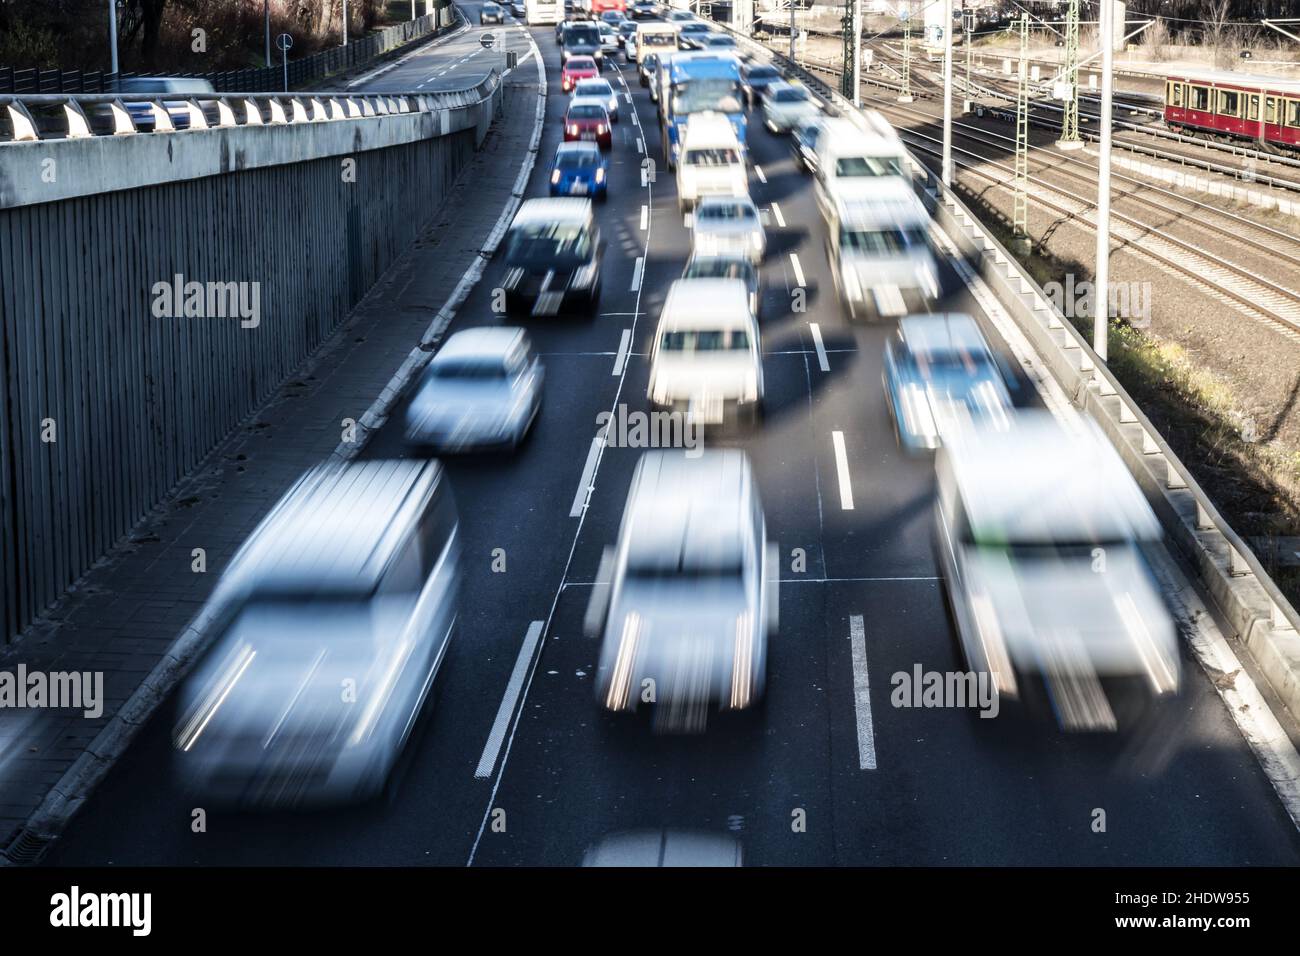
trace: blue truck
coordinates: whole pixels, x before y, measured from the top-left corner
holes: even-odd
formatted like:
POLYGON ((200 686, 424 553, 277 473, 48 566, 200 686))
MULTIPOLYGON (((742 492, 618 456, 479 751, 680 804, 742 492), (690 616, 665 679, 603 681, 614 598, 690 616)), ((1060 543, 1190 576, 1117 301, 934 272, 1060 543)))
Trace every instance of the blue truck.
POLYGON ((660 83, 659 108, 664 159, 669 169, 675 169, 681 131, 691 113, 718 112, 728 115, 742 148, 746 150, 746 127, 745 102, 739 61, 732 55, 701 51, 671 54, 661 66, 659 77, 660 83))

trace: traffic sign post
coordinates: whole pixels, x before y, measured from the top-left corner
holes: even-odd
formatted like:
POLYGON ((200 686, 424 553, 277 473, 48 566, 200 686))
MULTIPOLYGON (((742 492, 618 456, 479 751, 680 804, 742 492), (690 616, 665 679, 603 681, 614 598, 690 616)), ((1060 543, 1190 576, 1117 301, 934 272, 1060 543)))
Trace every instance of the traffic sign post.
POLYGON ((283 79, 283 88, 286 93, 288 90, 287 61, 287 51, 293 46, 293 39, 288 33, 281 33, 277 39, 277 47, 280 49, 282 57, 283 79))

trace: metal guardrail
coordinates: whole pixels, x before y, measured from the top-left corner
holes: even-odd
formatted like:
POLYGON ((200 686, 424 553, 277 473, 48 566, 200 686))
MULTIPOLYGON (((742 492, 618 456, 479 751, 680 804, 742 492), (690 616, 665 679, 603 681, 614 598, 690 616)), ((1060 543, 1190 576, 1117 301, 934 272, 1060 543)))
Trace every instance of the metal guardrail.
POLYGON ((13 142, 129 135, 142 133, 127 104, 146 104, 154 125, 148 132, 171 133, 205 129, 320 122, 418 112, 430 112, 479 102, 501 83, 500 73, 494 68, 477 85, 460 90, 401 93, 356 93, 322 92, 277 93, 255 92, 213 98, 209 96, 187 97, 174 94, 154 97, 140 95, 82 94, 0 95, 0 108, 8 114, 13 142), (52 129, 47 114, 60 111, 65 125, 52 129))
MULTIPOLYGON (((411 41, 433 36, 454 22, 442 23, 444 10, 452 6, 443 2, 433 14, 402 22, 350 41, 346 47, 338 46, 287 63, 287 80, 292 89, 319 81, 333 74, 365 65, 383 54, 411 41)), ((112 93, 119 78, 161 75, 146 73, 116 73, 91 71, 0 68, 0 94, 32 94, 65 92, 88 93, 112 93)), ((209 80, 218 93, 249 92, 280 86, 285 80, 285 68, 279 64, 266 67, 183 75, 188 77, 209 80)))

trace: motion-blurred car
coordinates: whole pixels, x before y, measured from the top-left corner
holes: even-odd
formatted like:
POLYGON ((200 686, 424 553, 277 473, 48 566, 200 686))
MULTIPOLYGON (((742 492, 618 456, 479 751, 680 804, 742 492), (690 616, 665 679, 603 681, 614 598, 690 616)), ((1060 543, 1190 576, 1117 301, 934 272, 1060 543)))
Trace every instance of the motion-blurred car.
POLYGON ((442 453, 497 448, 518 448, 540 409, 544 374, 539 359, 533 354, 528 337, 522 329, 505 327, 465 329, 449 337, 427 366, 406 415, 405 437, 408 443, 435 453, 442 453))
POLYGON ((616 52, 621 46, 621 38, 616 27, 606 21, 598 21, 598 28, 601 44, 606 53, 616 52))
POLYGON ((679 210, 693 209, 704 196, 748 197, 748 172, 740 142, 733 126, 727 116, 717 113, 701 113, 690 116, 681 135, 681 156, 675 172, 679 210))
POLYGON ((568 142, 558 145, 553 161, 549 183, 550 196, 561 196, 590 197, 603 202, 607 196, 608 162, 597 145, 590 142, 568 142))
POLYGON ((766 249, 766 236, 759 212, 752 199, 747 196, 703 196, 695 207, 692 222, 692 255, 719 255, 729 253, 745 255, 756 264, 762 263, 766 249))
POLYGON ((483 5, 480 12, 480 24, 494 23, 497 24, 503 24, 505 19, 505 12, 501 6, 493 2, 488 2, 483 5))
POLYGON ((506 236, 505 253, 506 274, 503 284, 508 312, 530 311, 533 316, 545 316, 576 309, 594 312, 600 298, 603 243, 596 225, 590 200, 571 198, 526 200, 520 207, 506 236))
POLYGON ((755 317, 759 317, 761 297, 761 283, 759 270, 747 256, 734 254, 693 256, 689 260, 682 275, 682 279, 737 279, 744 282, 749 296, 749 309, 755 317))
POLYGON ((572 103, 566 111, 564 118, 564 141, 588 141, 597 143, 602 150, 612 149, 612 126, 605 107, 593 99, 584 102, 572 103))
POLYGON ((589 56, 571 56, 563 65, 561 77, 562 92, 570 93, 579 81, 594 78, 599 77, 600 71, 595 60, 589 56))
POLYGON ((373 460, 318 466, 301 477, 251 534, 223 575, 208 605, 216 639, 180 690, 174 757, 176 773, 208 799, 221 803, 283 806, 360 801, 384 791, 421 711, 447 649, 456 614, 458 583, 458 524, 449 484, 441 465, 435 460, 373 460))
POLYGON ((821 113, 820 107, 804 86, 785 83, 772 83, 766 90, 762 104, 765 124, 770 131, 777 134, 790 131, 793 127, 816 117, 821 113))
POLYGON ((706 47, 706 39, 712 32, 707 24, 700 21, 692 20, 688 22, 683 22, 678 31, 678 48, 682 50, 700 50, 706 47))
POLYGON ((767 90, 772 84, 784 82, 782 75, 775 67, 765 64, 757 64, 746 67, 741 73, 748 103, 750 107, 761 104, 763 97, 767 90))
POLYGON ((632 711, 643 705, 653 706, 656 730, 702 732, 711 710, 743 710, 759 704, 765 691, 767 642, 778 626, 777 548, 767 540, 763 512, 747 456, 738 450, 644 452, 634 473, 616 545, 606 550, 584 623, 588 633, 602 638, 595 683, 598 702, 609 711, 632 711))
POLYGON ((616 834, 606 837, 587 850, 582 863, 582 867, 658 868, 711 867, 743 867, 743 850, 739 840, 729 835, 668 830, 658 831, 647 830, 616 834))
POLYGON ((827 219, 827 258, 840 299, 850 319, 873 313, 885 318, 909 312, 909 299, 922 308, 937 299, 942 292, 937 258, 930 234, 930 214, 906 181, 895 180, 889 183, 867 182, 853 188, 838 189, 827 219))
POLYGON ((526 4, 520 0, 512 0, 510 6, 511 12, 514 18, 522 22, 526 20, 526 4))
POLYGON ((654 79, 659 71, 660 61, 658 53, 646 53, 640 57, 638 68, 640 86, 649 87, 651 102, 657 102, 658 95, 654 79))
POLYGON ((696 17, 690 12, 683 9, 674 9, 668 12, 667 21, 675 23, 684 23, 694 21, 696 17))
POLYGON ((1044 681, 1056 720, 1066 730, 1114 730, 1118 724, 1104 684, 1138 679, 1150 695, 1175 694, 1181 681, 1176 628, 1143 551, 1158 545, 1162 534, 1156 517, 1117 452, 1095 424, 1075 414, 1060 422, 1045 410, 1018 411, 1009 429, 985 425, 949 434, 937 453, 936 550, 949 605, 968 668, 991 686, 998 700, 1020 698, 1029 679, 1044 681))
POLYGON ((607 25, 617 30, 626 19, 623 13, 617 10, 607 10, 602 12, 599 18, 600 23, 607 25))
POLYGON ((758 323, 750 308, 749 288, 740 279, 678 279, 670 287, 658 324, 652 347, 647 395, 654 408, 685 412, 688 422, 702 426, 722 425, 730 418, 756 425, 762 414, 764 384, 758 323))
POLYGON ((995 359, 975 319, 959 312, 908 316, 900 320, 897 335, 887 344, 882 378, 899 441, 906 450, 935 449, 945 432, 977 422, 1008 427, 1012 399, 995 359))
POLYGON ((628 55, 628 42, 635 43, 635 39, 637 31, 637 25, 632 19, 627 19, 622 21, 617 27, 619 35, 620 44, 623 48, 626 56, 629 61, 633 59, 632 55, 628 55))
POLYGON ((738 50, 735 38, 728 34, 712 33, 702 38, 703 44, 702 48, 717 52, 731 53, 742 59, 746 56, 738 50))
POLYGON ((601 78, 579 80, 572 92, 571 105, 581 101, 589 100, 605 107, 611 123, 619 123, 618 96, 609 81, 601 78))
POLYGON ((634 19, 653 18, 657 13, 657 5, 649 0, 639 0, 631 5, 631 14, 634 19))
POLYGON ((139 132, 156 132, 158 118, 153 107, 154 102, 160 102, 172 126, 176 129, 188 129, 192 123, 189 101, 193 100, 201 109, 204 101, 213 98, 214 90, 212 83, 204 79, 188 77, 129 77, 118 80, 116 90, 121 96, 121 102, 139 132), (148 100, 133 100, 132 94, 148 96, 148 100))
POLYGON ((797 123, 791 129, 791 150, 797 165, 807 172, 814 173, 818 167, 818 144, 825 131, 825 127, 820 116, 811 116, 797 123))
POLYGON ((562 64, 567 68, 569 61, 581 57, 590 58, 592 62, 589 68, 595 67, 588 75, 596 75, 603 66, 603 51, 599 29, 596 24, 584 21, 565 22, 561 27, 560 38, 562 64))

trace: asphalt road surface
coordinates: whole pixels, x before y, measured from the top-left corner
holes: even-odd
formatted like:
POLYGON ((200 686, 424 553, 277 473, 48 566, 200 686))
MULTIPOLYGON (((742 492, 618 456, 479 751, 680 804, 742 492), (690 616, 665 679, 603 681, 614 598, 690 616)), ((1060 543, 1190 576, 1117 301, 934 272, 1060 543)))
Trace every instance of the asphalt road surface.
MULTIPOLYGON (((600 454, 588 505, 570 516, 601 411, 646 408, 648 342, 668 288, 685 266, 690 242, 668 173, 642 187, 638 137, 650 157, 662 157, 654 106, 621 56, 609 77, 632 98, 615 133, 609 200, 596 210, 607 246, 600 313, 595 319, 530 320, 526 324, 548 372, 544 405, 531 435, 514 456, 465 457, 448 462, 462 520, 465 574, 459 623, 435 703, 409 749, 401 785, 392 801, 341 811, 288 814, 209 812, 207 833, 190 832, 191 810, 203 803, 177 789, 168 775, 172 708, 161 709, 49 856, 51 864, 577 864, 588 847, 607 834, 646 827, 732 833, 754 865, 989 864, 1296 864, 1300 838, 1212 685, 1188 654, 1182 695, 1147 715, 1140 730, 1114 735, 1066 735, 1044 721, 984 720, 959 709, 899 709, 890 705, 890 674, 921 664, 927 670, 962 670, 931 553, 933 465, 897 448, 880 383, 889 323, 848 324, 836 301, 809 179, 794 167, 787 143, 751 121, 751 193, 769 221, 761 310, 768 413, 760 429, 713 442, 745 449, 752 459, 772 537, 783 554, 779 633, 770 645, 765 709, 752 717, 713 718, 704 736, 655 736, 643 719, 616 719, 598 709, 592 690, 598 646, 581 635, 582 617, 603 547, 614 542, 638 449, 607 448, 600 454), (545 623, 540 651, 522 664, 525 678, 498 754, 487 743, 532 621, 545 623), (842 486, 832 434, 842 433, 849 489, 842 486), (855 663, 851 633, 859 616, 864 653, 855 663), (619 371, 617 354, 626 329, 633 352, 619 371), (492 572, 493 549, 506 552, 506 572, 492 572), (806 312, 792 310, 798 285, 806 287, 806 312), (806 554, 806 570, 795 570, 795 548, 806 554)), ((477 48, 477 5, 465 4, 472 28, 374 80, 374 88, 399 90, 467 85, 488 60, 477 48)), ((544 196, 563 106, 553 28, 532 29, 552 82, 542 152, 527 195, 544 196)), ((461 310, 452 329, 500 323, 489 304, 504 271, 498 256, 461 310)), ((366 450, 369 456, 403 456, 399 414, 366 450)), ((946 265, 950 293, 935 309, 982 312, 946 265)), ((526 53, 522 28, 491 28, 526 53)))

